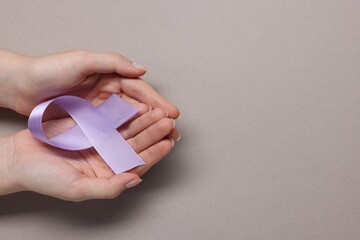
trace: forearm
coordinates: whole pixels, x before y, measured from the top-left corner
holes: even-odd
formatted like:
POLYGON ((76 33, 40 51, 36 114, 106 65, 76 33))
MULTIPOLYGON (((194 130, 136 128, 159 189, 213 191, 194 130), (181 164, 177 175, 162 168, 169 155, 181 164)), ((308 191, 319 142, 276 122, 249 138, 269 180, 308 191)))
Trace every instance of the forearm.
POLYGON ((27 57, 19 55, 15 53, 0 49, 0 107, 8 108, 12 108, 12 110, 17 98, 17 89, 16 91, 17 86, 16 84, 18 79, 20 79, 23 74, 25 64, 28 59, 27 57))

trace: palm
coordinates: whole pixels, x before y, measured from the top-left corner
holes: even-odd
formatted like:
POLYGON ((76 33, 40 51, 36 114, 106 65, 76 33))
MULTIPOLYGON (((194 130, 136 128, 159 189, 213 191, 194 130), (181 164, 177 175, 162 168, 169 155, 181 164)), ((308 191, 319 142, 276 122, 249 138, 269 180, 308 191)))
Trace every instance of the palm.
POLYGON ((14 136, 15 147, 16 145, 14 160, 12 163, 15 168, 21 167, 23 169, 15 169, 15 173, 21 173, 21 176, 17 176, 17 179, 21 179, 21 185, 27 189, 45 194, 60 197, 56 195, 60 193, 66 195, 72 188, 71 184, 76 184, 78 180, 85 177, 100 178, 110 177, 114 175, 112 171, 105 163, 93 148, 81 151, 67 151, 54 148, 37 141, 33 138, 28 130, 23 130, 14 136), (45 182, 38 182, 40 181, 47 181, 45 182))
MULTIPOLYGON (((96 168, 92 168, 88 163, 89 158, 87 159, 81 155, 81 153, 77 151, 71 152, 53 148, 34 140, 28 130, 24 130, 17 133, 14 137, 15 154, 13 164, 14 168, 23 168, 21 169, 15 169, 15 173, 21 173, 21 176, 17 176, 17 179, 21 179, 21 184, 27 189, 46 194, 51 195, 62 192, 66 193, 67 189, 71 183, 84 176, 89 176, 96 168), (38 181, 46 181, 46 184, 42 183, 38 183, 38 181)), ((94 159, 96 159, 95 154, 93 154, 94 159)))
MULTIPOLYGON (((107 177, 113 175, 112 171, 104 162, 97 152, 93 148, 81 151, 65 151, 46 145, 34 140, 29 131, 25 130, 16 134, 21 140, 21 146, 25 149, 20 149, 20 153, 22 152, 27 153, 31 152, 31 155, 27 154, 26 158, 20 157, 28 164, 35 160, 37 164, 44 161, 48 165, 51 158, 51 165, 57 173, 56 168, 64 168, 75 177, 86 176, 92 176, 107 177)), ((71 91, 65 92, 62 94, 69 94, 81 97, 87 100, 96 106, 108 98, 112 94, 121 94, 121 81, 128 81, 114 74, 92 75, 84 78, 79 74, 73 73, 69 73, 65 76, 61 76, 57 74, 53 75, 55 82, 61 82, 59 78, 67 79, 67 83, 62 82, 64 85, 68 85, 72 82, 80 82, 77 86, 73 87, 71 91)), ((69 117, 52 121, 47 122, 44 126, 48 137, 55 136, 68 129, 75 124, 69 117)), ((139 108, 141 115, 147 110, 147 106, 125 95, 127 101, 139 108)), ((57 91, 64 91, 61 86, 57 86, 61 89, 57 91)))
MULTIPOLYGON (((111 169, 106 164, 96 151, 92 148, 80 151, 66 151, 49 146, 34 139, 28 130, 24 130, 17 133, 13 136, 14 148, 11 166, 13 173, 21 173, 21 175, 15 176, 22 188, 65 199, 71 199, 72 191, 76 191, 81 197, 81 189, 84 188, 82 180, 107 179, 115 175, 111 169)), ((139 155, 147 164, 134 169, 131 172, 141 175, 149 169, 154 164, 166 155, 171 150, 171 140, 164 138, 173 129, 173 124, 171 120, 164 117, 164 112, 158 109, 148 112, 133 120, 121 127, 119 131, 123 136, 139 155)), ((43 127, 49 138, 50 137, 57 135, 75 124, 71 118, 62 118, 44 123, 43 127)))

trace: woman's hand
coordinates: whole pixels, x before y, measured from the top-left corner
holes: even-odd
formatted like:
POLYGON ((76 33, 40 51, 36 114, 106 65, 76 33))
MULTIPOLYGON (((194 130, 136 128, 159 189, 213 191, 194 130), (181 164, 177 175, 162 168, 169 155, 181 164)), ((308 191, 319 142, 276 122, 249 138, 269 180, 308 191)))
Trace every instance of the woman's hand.
POLYGON ((28 57, 2 50, 0 50, 0 70, 2 73, 0 77, 0 105, 10 108, 24 115, 28 115, 35 106, 41 102, 59 95, 74 95, 86 98, 94 103, 101 101, 112 93, 123 95, 128 101, 135 101, 152 106, 154 108, 161 108, 168 113, 170 118, 177 119, 180 113, 176 106, 165 99, 160 95, 148 84, 144 81, 139 79, 130 79, 127 81, 122 81, 123 78, 137 78, 145 74, 146 69, 140 65, 129 60, 117 53, 103 53, 80 50, 64 52, 42 57, 28 57), (116 80, 109 81, 108 76, 109 73, 115 73, 112 75, 116 80), (97 92, 92 91, 96 89, 97 92))
MULTIPOLYGON (((148 112, 142 111, 141 116, 132 120, 120 128, 119 132, 146 163, 128 172, 116 175, 112 171, 93 148, 80 151, 66 151, 52 147, 34 139, 28 130, 23 130, 9 137, 0 140, 0 195, 22 191, 33 191, 65 200, 78 201, 101 198, 114 198, 127 188, 134 186, 141 182, 140 176, 170 152, 175 140, 165 137, 174 129, 175 121, 166 117, 166 113, 159 108, 148 112)), ((73 126, 74 122, 69 117, 45 122, 43 127, 49 138, 54 136, 73 126)))

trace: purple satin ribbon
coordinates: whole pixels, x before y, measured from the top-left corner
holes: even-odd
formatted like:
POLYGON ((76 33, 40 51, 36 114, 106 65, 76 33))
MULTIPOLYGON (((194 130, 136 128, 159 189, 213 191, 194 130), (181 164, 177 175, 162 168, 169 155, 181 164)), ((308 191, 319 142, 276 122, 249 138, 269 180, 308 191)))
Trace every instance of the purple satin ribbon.
POLYGON ((97 107, 83 99, 72 96, 62 96, 42 103, 35 107, 29 116, 28 127, 33 136, 39 140, 55 147, 67 150, 81 150, 94 147, 99 154, 116 174, 121 173, 140 165, 144 164, 143 160, 141 159, 117 130, 118 128, 137 114, 138 110, 133 107, 114 94, 97 107), (42 118, 46 109, 50 104, 54 104, 62 108, 73 118, 77 125, 61 134, 49 139, 46 136, 42 127, 42 118))

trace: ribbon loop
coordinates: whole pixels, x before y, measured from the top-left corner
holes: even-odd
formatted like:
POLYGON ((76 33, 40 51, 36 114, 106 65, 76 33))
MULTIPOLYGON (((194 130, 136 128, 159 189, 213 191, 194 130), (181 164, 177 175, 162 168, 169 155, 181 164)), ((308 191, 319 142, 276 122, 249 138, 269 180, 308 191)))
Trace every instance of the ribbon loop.
POLYGON ((140 165, 144 164, 143 160, 141 159, 116 129, 133 117, 139 112, 134 108, 119 97, 114 94, 97 107, 83 99, 72 96, 62 96, 42 103, 35 107, 30 115, 28 123, 28 127, 33 136, 39 140, 55 147, 67 150, 81 150, 94 147, 99 154, 116 174, 123 172, 140 165), (47 106, 54 104, 62 108, 73 118, 77 125, 63 133, 56 136, 50 139, 47 138, 42 127, 42 118, 47 106))

